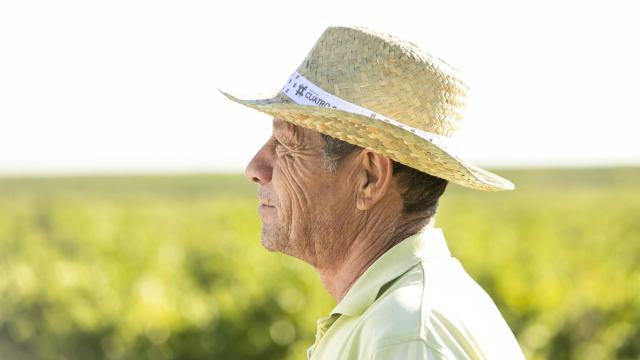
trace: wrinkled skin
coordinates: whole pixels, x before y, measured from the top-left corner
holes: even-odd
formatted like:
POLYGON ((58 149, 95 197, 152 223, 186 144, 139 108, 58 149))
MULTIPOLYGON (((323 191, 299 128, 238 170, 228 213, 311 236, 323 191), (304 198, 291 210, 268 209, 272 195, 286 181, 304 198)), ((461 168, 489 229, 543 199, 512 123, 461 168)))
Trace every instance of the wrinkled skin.
POLYGON ((272 135, 246 167, 246 177, 257 183, 260 203, 271 206, 261 206, 259 210, 263 223, 261 239, 263 245, 267 250, 281 252, 298 258, 312 265, 319 271, 326 288, 336 299, 340 299, 351 284, 372 262, 397 241, 395 232, 402 210, 402 201, 392 177, 391 160, 367 150, 359 150, 349 155, 333 173, 325 164, 323 156, 324 141, 318 132, 288 123, 274 118, 272 135))
POLYGON ((323 243, 322 239, 333 238, 326 233, 344 225, 335 222, 334 214, 353 212, 353 201, 334 201, 338 198, 347 199, 350 194, 337 193, 336 179, 342 174, 333 174, 324 166, 322 157, 323 141, 318 133, 283 121, 274 120, 272 136, 259 151, 247 167, 247 176, 260 185, 258 191, 262 203, 274 206, 260 209, 263 224, 261 244, 268 250, 281 252, 298 257, 312 264, 317 264, 317 256, 322 256, 324 246, 333 245, 323 243))

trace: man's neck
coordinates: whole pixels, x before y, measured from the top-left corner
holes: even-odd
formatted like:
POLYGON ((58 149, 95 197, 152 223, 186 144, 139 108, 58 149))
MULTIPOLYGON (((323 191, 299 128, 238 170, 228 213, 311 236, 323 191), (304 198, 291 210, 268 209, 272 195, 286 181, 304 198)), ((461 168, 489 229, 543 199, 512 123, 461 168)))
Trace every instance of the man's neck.
MULTIPOLYGON (((350 247, 345 249, 346 253, 343 257, 337 256, 341 261, 326 267, 316 269, 318 272, 325 288, 338 303, 343 299, 346 294, 359 277, 381 256, 387 251, 397 244, 414 233, 400 230, 390 233, 362 232, 358 234, 350 247)), ((434 227, 433 219, 425 228, 434 227)))

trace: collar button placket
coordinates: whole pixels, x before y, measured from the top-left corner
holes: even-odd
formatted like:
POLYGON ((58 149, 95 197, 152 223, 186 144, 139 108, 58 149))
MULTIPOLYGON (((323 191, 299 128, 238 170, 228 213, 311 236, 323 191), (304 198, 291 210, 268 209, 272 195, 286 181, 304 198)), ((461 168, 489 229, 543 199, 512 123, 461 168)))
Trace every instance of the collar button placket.
POLYGON ((336 321, 340 314, 332 314, 331 316, 325 317, 318 319, 317 324, 317 328, 315 344, 317 345, 321 339, 328 330, 332 324, 336 321))

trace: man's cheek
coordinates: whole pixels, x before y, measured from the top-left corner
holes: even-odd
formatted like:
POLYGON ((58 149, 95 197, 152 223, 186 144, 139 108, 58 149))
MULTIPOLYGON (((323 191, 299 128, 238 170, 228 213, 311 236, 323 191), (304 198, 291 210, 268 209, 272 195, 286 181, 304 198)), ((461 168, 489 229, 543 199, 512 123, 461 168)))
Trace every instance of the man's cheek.
POLYGON ((274 185, 277 190, 276 192, 277 202, 277 214, 279 222, 284 223, 290 221, 292 212, 292 188, 288 185, 285 174, 280 171, 278 178, 274 177, 274 185))
POLYGON ((308 191, 313 188, 311 182, 315 180, 309 170, 300 163, 291 159, 279 167, 278 180, 278 184, 282 191, 284 196, 289 203, 288 206, 290 212, 303 212, 307 207, 309 196, 308 191))

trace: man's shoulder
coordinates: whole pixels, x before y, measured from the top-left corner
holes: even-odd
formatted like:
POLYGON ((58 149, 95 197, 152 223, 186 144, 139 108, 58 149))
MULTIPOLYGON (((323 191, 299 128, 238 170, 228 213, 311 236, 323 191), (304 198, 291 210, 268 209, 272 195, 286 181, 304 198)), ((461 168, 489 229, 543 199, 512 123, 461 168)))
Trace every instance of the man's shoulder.
POLYGON ((362 319, 368 336, 372 339, 377 339, 376 343, 381 344, 410 339, 416 339, 420 336, 421 322, 422 300, 424 285, 424 279, 422 267, 418 263, 399 277, 381 288, 375 301, 364 313, 362 319))
POLYGON ((444 259, 423 260, 386 286, 382 288, 375 302, 368 308, 363 317, 365 331, 372 341, 379 347, 416 340, 424 341, 430 348, 447 358, 456 358, 473 354, 481 357, 493 354, 501 348, 521 352, 511 331, 489 295, 467 274, 456 258, 446 258, 444 259))
POLYGON ((377 335, 386 339, 416 339, 425 336, 425 324, 431 320, 431 312, 446 313, 454 318, 462 315, 456 314, 456 307, 449 301, 458 299, 463 292, 468 292, 470 284, 464 281, 461 267, 455 257, 445 259, 422 260, 397 278, 382 286, 374 302, 363 315, 363 320, 371 329, 375 329, 377 335))

